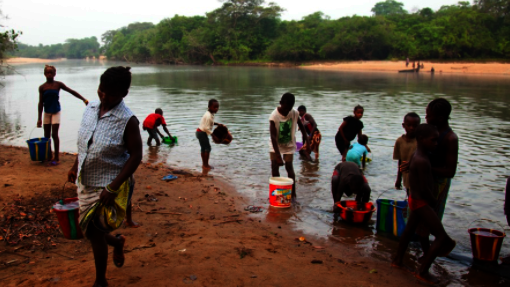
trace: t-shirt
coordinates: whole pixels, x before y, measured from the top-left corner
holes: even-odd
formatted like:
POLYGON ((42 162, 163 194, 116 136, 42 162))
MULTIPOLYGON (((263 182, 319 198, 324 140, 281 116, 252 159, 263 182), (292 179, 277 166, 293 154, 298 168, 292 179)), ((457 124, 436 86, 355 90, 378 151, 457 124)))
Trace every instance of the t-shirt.
POLYGON ((364 127, 363 122, 353 116, 349 116, 342 119, 347 123, 344 127, 343 132, 345 136, 348 141, 352 141, 357 135, 364 127))
POLYGON ((208 109, 204 114, 200 122, 199 129, 204 132, 205 132, 209 135, 211 135, 213 131, 214 121, 214 114, 212 114, 208 109))
MULTIPOLYGON (((417 142, 415 138, 409 141, 405 139, 404 135, 403 135, 397 139, 395 143, 393 154, 393 160, 407 161, 409 162, 417 147, 417 142)), ((408 181, 409 174, 408 170, 402 174, 403 184, 405 188, 409 189, 409 179, 408 181)))
POLYGON ((143 128, 146 129, 153 129, 161 124, 166 126, 167 125, 165 120, 163 116, 159 114, 153 113, 149 115, 148 115, 144 121, 143 124, 143 128), (159 120, 159 123, 157 123, 157 120, 159 120))
MULTIPOLYGON (((278 112, 278 109, 275 109, 269 117, 269 121, 275 123, 277 134, 277 140, 279 149, 281 154, 293 154, 296 150, 296 142, 295 135, 297 127, 297 122, 299 118, 299 114, 296 110, 292 109, 286 117, 285 117, 278 112)), ((269 140, 269 144, 270 152, 275 152, 270 137, 269 140)))
POLYGON ((360 144, 356 142, 357 143, 354 143, 350 149, 349 148, 348 154, 352 154, 351 153, 356 156, 354 157, 360 158, 364 155, 366 156, 368 153, 368 151, 365 146, 360 144))

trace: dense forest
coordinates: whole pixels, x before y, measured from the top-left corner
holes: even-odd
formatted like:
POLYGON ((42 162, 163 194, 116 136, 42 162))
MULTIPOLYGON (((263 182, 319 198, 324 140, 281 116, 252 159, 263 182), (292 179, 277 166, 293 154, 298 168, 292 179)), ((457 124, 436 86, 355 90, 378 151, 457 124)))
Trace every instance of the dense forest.
MULTIPOLYGON (((159 63, 181 63, 196 64, 274 61, 350 60, 401 59, 408 57, 415 59, 486 59, 491 58, 510 59, 510 0, 477 0, 472 3, 466 2, 445 6, 436 11, 429 8, 417 9, 411 12, 404 10, 403 3, 392 0, 377 3, 371 10, 372 16, 354 16, 332 19, 321 12, 312 13, 298 21, 283 21, 280 17, 285 10, 274 3, 266 4, 264 0, 223 0, 221 7, 202 16, 189 17, 176 15, 157 23, 134 23, 122 28, 105 32, 101 38, 102 42, 101 53, 114 60, 159 63)), ((57 57, 76 58, 97 55, 99 46, 93 37, 80 40, 68 40, 65 44, 33 47, 21 45, 17 56, 53 58, 57 57)))

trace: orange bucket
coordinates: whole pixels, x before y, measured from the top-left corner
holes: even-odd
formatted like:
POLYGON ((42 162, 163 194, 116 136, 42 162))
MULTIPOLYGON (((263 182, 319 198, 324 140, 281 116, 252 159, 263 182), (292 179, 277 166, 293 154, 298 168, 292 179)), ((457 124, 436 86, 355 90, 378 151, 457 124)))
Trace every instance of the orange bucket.
POLYGON ((505 233, 498 230, 486 228, 471 228, 467 230, 470 235, 471 246, 474 259, 485 261, 493 262, 498 260, 499 255, 501 248, 503 240, 506 235, 505 233))
POLYGON ((340 210, 340 217, 345 221, 352 223, 367 223, 371 218, 373 213, 376 209, 374 205, 370 202, 364 203, 364 210, 357 210, 358 203, 354 200, 348 200, 344 201, 340 201, 337 205, 340 210))
POLYGON ((294 182, 291 178, 283 177, 271 177, 269 180, 269 200, 270 206, 278 208, 287 208, 291 207, 291 197, 292 187, 294 182))

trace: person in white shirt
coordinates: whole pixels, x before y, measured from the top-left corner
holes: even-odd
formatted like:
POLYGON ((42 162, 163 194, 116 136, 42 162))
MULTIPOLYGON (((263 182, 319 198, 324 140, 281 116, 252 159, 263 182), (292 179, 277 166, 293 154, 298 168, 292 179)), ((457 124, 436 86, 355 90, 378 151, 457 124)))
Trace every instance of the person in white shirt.
POLYGON ((292 200, 295 202, 296 198, 295 173, 293 167, 293 156, 296 150, 296 140, 295 135, 297 126, 299 126, 304 140, 306 141, 308 148, 307 152, 310 153, 310 141, 302 122, 298 120, 299 118, 299 113, 293 109, 295 102, 295 96, 290 93, 285 93, 281 98, 280 103, 280 107, 277 107, 272 113, 269 118, 270 124, 270 139, 269 143, 272 174, 273 177, 280 177, 279 167, 285 165, 289 178, 293 179, 294 182, 291 195, 292 200))
POLYGON ((196 132, 196 136, 199 141, 201 148, 201 155, 204 169, 212 169, 213 167, 209 165, 209 158, 211 150, 210 140, 209 142, 208 134, 212 136, 214 141, 217 142, 218 140, 213 133, 213 125, 220 125, 214 122, 214 115, 218 112, 219 108, 219 102, 215 99, 210 99, 208 105, 208 109, 203 116, 200 123, 199 127, 196 132))

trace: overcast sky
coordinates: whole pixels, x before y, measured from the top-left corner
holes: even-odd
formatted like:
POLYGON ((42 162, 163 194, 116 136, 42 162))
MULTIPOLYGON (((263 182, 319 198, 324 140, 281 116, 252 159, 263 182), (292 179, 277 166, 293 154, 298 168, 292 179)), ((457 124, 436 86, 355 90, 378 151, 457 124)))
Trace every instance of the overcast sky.
MULTIPOLYGON (((162 19, 174 16, 176 14, 189 16, 202 15, 223 5, 217 0, 89 0, 85 1, 67 0, 0 0, 0 9, 9 18, 1 23, 7 27, 22 31, 21 42, 32 45, 61 43, 70 38, 81 38, 93 36, 100 37, 105 31, 119 28, 134 22, 151 22, 156 24, 162 19)), ((281 18, 287 20, 298 20, 305 16, 317 11, 321 11, 335 19, 345 16, 358 15, 369 15, 374 4, 383 0, 356 0, 352 1, 342 0, 275 0, 277 4, 286 9, 281 18)), ((436 10, 445 5, 455 4, 459 0, 402 0, 406 10, 411 11, 416 8, 429 7, 436 10)))

